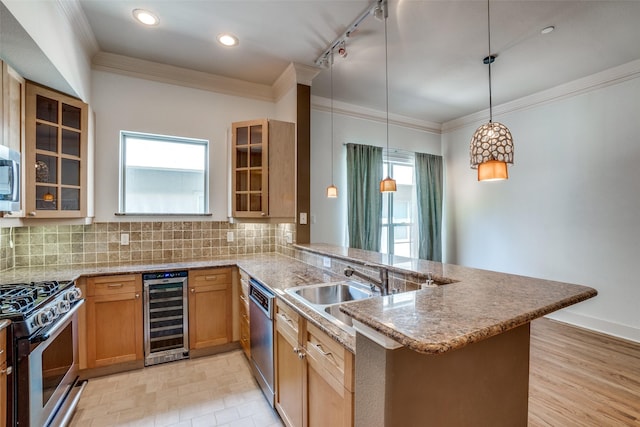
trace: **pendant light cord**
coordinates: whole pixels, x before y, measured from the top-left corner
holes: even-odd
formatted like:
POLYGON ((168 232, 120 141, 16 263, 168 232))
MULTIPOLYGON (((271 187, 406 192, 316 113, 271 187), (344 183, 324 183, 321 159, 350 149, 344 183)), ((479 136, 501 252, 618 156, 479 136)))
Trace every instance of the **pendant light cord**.
POLYGON ((334 61, 333 53, 332 49, 330 56, 330 86, 331 108, 331 184, 332 186, 334 183, 333 146, 334 144, 334 123, 333 100, 333 59, 334 61))
POLYGON ((491 124, 492 120, 492 87, 491 68, 491 64, 493 61, 491 50, 491 34, 490 30, 491 26, 490 15, 490 0, 487 0, 487 17, 488 27, 487 25, 488 31, 488 62, 489 92, 490 119, 489 121, 491 124))
POLYGON ((388 97, 389 99, 388 78, 388 52, 387 29, 387 13, 385 9, 384 25, 385 27, 385 82, 386 104, 386 130, 387 160, 388 162, 389 150, 389 102, 388 97))

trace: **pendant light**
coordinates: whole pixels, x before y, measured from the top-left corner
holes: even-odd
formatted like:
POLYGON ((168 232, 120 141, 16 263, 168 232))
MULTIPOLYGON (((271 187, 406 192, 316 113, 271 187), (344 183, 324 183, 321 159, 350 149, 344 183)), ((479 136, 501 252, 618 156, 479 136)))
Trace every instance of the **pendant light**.
MULTIPOLYGON (((389 119, 388 92, 389 94, 388 85, 388 51, 387 28, 388 8, 387 1, 383 0, 381 3, 384 23, 385 47, 385 85, 386 107, 386 136, 387 160, 388 162, 389 142, 389 119)), ((380 181, 380 192, 384 193, 389 192, 396 192, 396 181, 390 177, 389 170, 388 167, 387 177, 380 181)))
POLYGON ((334 135, 334 123, 333 100, 333 62, 334 58, 333 55, 333 51, 331 51, 329 57, 328 56, 330 71, 330 80, 331 116, 331 139, 330 137, 331 145, 331 180, 332 184, 326 188, 326 194, 327 198, 338 198, 338 191, 337 187, 333 184, 334 174, 333 157, 334 135))
POLYGON ((490 115, 489 122, 479 127, 473 135, 470 145, 470 168, 478 170, 478 181, 491 181, 508 179, 508 175, 507 164, 513 164, 513 155, 514 149, 512 136, 508 128, 504 125, 500 123, 492 121, 492 104, 491 65, 497 57, 491 53, 490 18, 490 13, 489 0, 487 0, 488 44, 489 51, 488 56, 482 61, 488 65, 489 87, 489 111, 490 115))

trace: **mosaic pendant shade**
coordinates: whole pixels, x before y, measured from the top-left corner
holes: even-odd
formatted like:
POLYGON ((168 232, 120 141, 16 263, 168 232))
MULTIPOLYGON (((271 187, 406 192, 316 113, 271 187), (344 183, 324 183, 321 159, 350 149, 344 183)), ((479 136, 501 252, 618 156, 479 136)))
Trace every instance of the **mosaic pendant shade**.
POLYGON ((508 179, 507 164, 513 164, 513 158, 514 148, 512 135, 508 128, 503 124, 496 122, 489 122, 479 127, 472 136, 470 147, 470 164, 472 169, 478 169, 478 181, 508 179))

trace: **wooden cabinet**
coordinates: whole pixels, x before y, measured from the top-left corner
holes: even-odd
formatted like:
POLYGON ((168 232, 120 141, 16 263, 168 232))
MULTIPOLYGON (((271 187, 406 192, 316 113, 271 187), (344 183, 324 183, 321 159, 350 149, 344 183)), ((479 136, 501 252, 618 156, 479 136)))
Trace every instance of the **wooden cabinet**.
POLYGON ((251 355, 250 350, 250 329, 249 306, 249 301, 248 297, 249 293, 249 276, 244 271, 240 270, 240 283, 238 295, 239 297, 239 314, 240 344, 247 359, 250 359, 251 355))
POLYGON ((0 427, 6 426, 7 410, 7 362, 6 358, 7 354, 6 347, 7 343, 6 326, 9 323, 5 321, 1 327, 0 332, 0 427))
POLYGON ((87 368, 96 368, 120 363, 143 360, 143 327, 142 284, 141 275, 118 275, 114 276, 92 277, 87 279, 86 310, 86 330, 87 368))
POLYGON ((354 356, 340 344, 316 327, 298 316, 290 307, 278 299, 276 307, 276 408, 288 427, 300 426, 306 427, 319 426, 353 426, 354 386, 354 356))
POLYGON ((81 218, 87 216, 87 167, 88 105, 79 100, 28 81, 26 85, 25 154, 23 158, 23 167, 26 172, 25 185, 25 209, 28 217, 45 218, 81 218))
POLYGON ((302 331, 299 327, 305 322, 292 309, 279 299, 277 298, 275 316, 275 352, 276 386, 275 407, 288 427, 303 426, 303 399, 304 393, 303 386, 306 367, 301 355, 302 331))
POLYGON ((230 343, 232 339, 232 268, 216 268, 214 269, 190 270, 188 277, 189 299, 189 346, 191 350, 210 347, 230 343))
POLYGON ((232 201, 234 217, 247 218, 295 218, 295 171, 296 167, 295 146, 295 125, 291 123, 264 119, 232 123, 232 201))
MULTIPOLYGON (((22 153, 24 152, 25 132, 25 80, 14 70, 7 64, 0 60, 0 88, 0 144, 22 153)), ((21 210, 7 215, 9 217, 20 217, 24 216, 24 186, 22 186, 21 203, 21 210)), ((23 167, 20 178, 23 183, 26 175, 23 167)))
POLYGON ((315 326, 307 323, 305 351, 307 363, 307 373, 306 378, 307 388, 306 392, 308 427, 332 426, 353 426, 354 382, 354 374, 353 355, 343 347, 315 326))

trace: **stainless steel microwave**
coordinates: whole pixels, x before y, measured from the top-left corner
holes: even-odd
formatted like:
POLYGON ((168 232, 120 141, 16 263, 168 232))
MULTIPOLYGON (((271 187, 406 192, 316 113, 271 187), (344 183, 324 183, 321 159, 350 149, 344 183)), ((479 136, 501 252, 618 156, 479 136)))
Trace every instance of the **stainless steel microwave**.
POLYGON ((0 212, 5 212, 20 211, 20 153, 5 146, 0 145, 0 212))

